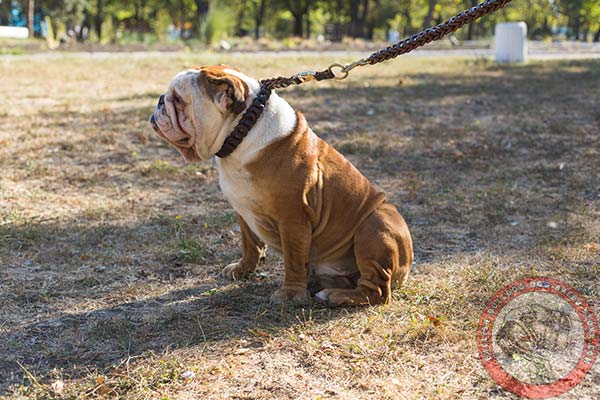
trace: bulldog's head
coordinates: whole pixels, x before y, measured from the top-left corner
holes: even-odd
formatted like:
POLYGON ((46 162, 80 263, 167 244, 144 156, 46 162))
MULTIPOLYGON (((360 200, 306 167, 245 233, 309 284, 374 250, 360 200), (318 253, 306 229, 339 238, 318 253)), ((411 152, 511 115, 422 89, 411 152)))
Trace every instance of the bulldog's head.
POLYGON ((240 76, 239 71, 226 66, 209 66, 196 68, 179 73, 171 82, 166 93, 160 96, 159 102, 150 118, 150 122, 156 133, 181 152, 185 159, 189 161, 196 161, 209 159, 218 151, 233 127, 233 122, 236 118, 246 107, 249 94, 248 84, 240 76))

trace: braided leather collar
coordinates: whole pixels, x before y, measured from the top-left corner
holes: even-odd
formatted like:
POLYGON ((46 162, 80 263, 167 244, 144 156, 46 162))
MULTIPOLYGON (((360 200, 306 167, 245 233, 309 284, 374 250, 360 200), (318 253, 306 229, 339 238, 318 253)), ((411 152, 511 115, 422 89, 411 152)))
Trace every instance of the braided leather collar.
POLYGON ((216 154, 219 158, 224 158, 231 154, 235 150, 255 124, 262 113, 271 94, 271 89, 266 86, 261 84, 260 90, 250 106, 246 110, 238 123, 234 128, 232 132, 225 140, 221 148, 216 154))

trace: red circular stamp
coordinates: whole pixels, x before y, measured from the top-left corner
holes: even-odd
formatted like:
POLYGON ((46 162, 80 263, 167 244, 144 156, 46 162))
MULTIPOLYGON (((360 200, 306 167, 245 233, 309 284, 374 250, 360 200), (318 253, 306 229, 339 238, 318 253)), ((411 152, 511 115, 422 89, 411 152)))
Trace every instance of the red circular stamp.
POLYGON ((549 278, 528 278, 513 282, 496 293, 489 301, 480 318, 477 338, 479 354, 485 368, 493 379, 506 390, 524 397, 539 399, 557 396, 576 386, 592 368, 598 352, 598 323, 592 309, 583 296, 570 286, 560 281, 549 278))

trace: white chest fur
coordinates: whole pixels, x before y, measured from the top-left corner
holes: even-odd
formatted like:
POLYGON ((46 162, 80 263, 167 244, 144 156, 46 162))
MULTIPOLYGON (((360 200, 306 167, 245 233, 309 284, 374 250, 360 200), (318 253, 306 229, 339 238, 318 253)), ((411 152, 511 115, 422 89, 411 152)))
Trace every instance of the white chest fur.
POLYGON ((257 197, 257 192, 249 173, 243 167, 233 168, 236 166, 225 166, 221 163, 217 161, 219 173, 219 184, 224 195, 235 211, 241 215, 251 228, 253 228, 254 212, 257 208, 259 200, 257 197))
MULTIPOLYGON (((250 174, 246 169, 245 165, 259 157, 262 150, 274 141, 279 140, 291 134, 297 123, 297 117, 292 107, 275 93, 272 93, 265 109, 258 121, 241 143, 230 155, 223 159, 216 158, 216 163, 219 173, 219 182, 221 189, 228 201, 236 211, 246 222, 254 233, 259 234, 261 222, 256 214, 260 209, 260 195, 261 191, 252 180, 250 174)), ((233 70, 226 70, 238 76, 246 82, 254 96, 258 93, 260 86, 257 81, 233 70)), ((249 96, 247 103, 252 103, 253 96, 249 96)))
POLYGON ((260 195, 264 194, 252 179, 249 173, 243 169, 233 169, 221 166, 219 169, 219 181, 221 189, 228 201, 235 210, 244 220, 252 232, 260 238, 265 243, 276 250, 281 248, 279 234, 276 227, 273 223, 273 219, 271 215, 265 213, 263 200, 260 195))

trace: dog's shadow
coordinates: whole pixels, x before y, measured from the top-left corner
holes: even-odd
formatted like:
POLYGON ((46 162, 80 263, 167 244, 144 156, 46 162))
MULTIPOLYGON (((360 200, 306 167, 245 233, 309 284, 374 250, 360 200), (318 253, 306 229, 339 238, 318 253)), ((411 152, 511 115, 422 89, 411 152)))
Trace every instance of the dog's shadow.
POLYGON ((87 312, 63 314, 57 317, 40 320, 6 330, 0 343, 3 354, 9 355, 8 359, 0 360, 0 380, 5 384, 18 383, 22 378, 22 372, 15 368, 18 361, 29 368, 36 375, 43 378, 49 374, 51 369, 62 370, 64 375, 73 378, 84 376, 91 371, 102 372, 125 359, 150 352, 159 354, 172 349, 224 342, 229 346, 243 338, 246 346, 255 347, 261 346, 265 339, 291 326, 324 322, 357 309, 335 309, 327 307, 313 299, 301 304, 276 305, 269 302, 269 296, 278 286, 277 282, 256 278, 232 284, 223 279, 220 286, 209 285, 172 291, 163 295, 119 304, 87 312), (11 353, 10 346, 15 347, 11 353))

